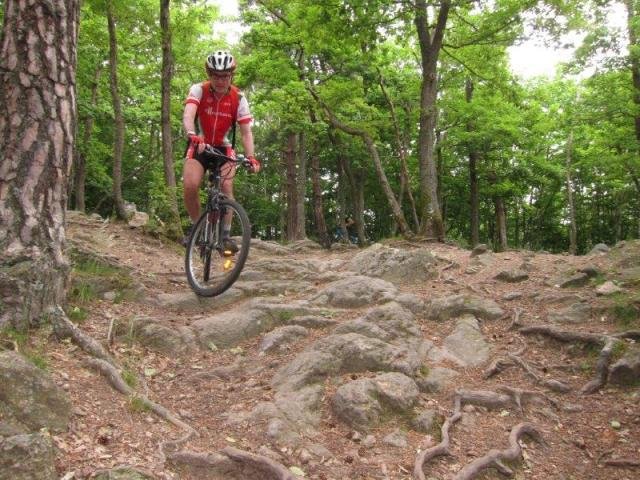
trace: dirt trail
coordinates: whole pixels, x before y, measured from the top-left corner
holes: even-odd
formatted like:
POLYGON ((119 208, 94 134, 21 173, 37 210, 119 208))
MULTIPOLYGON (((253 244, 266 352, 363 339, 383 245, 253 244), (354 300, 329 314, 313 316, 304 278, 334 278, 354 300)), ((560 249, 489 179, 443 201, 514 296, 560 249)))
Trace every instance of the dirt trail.
MULTIPOLYGON (((613 333, 623 330, 607 298, 595 295, 596 279, 582 287, 561 289, 550 280, 566 272, 595 267, 602 277, 613 268, 610 255, 576 257, 515 251, 493 255, 490 265, 477 267, 469 252, 450 245, 397 242, 388 246, 409 250, 428 248, 439 260, 435 279, 395 283, 401 292, 414 295, 424 302, 461 293, 495 301, 506 313, 500 319, 480 321, 481 331, 492 352, 489 360, 479 367, 448 366, 458 371, 455 381, 436 393, 420 392, 417 407, 437 411, 439 426, 430 435, 413 430, 403 418, 390 418, 366 432, 356 431, 337 418, 330 404, 334 392, 344 383, 373 376, 375 372, 344 373, 325 379, 317 434, 303 446, 278 444, 265 436, 266 424, 237 421, 261 403, 274 401, 273 375, 310 345, 329 334, 330 328, 312 329, 308 336, 266 355, 258 351, 263 334, 252 338, 231 349, 205 348, 180 355, 163 354, 122 336, 107 344, 113 324, 142 316, 155 319, 175 330, 205 318, 251 302, 246 296, 218 305, 214 302, 187 311, 158 304, 158 295, 186 293, 181 247, 120 225, 71 214, 67 233, 72 245, 84 252, 91 252, 128 273, 106 296, 84 295, 77 273, 71 302, 80 329, 104 344, 124 369, 122 376, 139 392, 170 410, 199 433, 179 448, 209 454, 231 447, 271 457, 285 467, 296 467, 313 479, 412 479, 417 452, 434 446, 440 442, 440 424, 453 414, 455 390, 499 392, 502 386, 547 395, 523 404, 522 410, 511 404, 493 410, 477 404, 463 406, 461 419, 450 430, 450 455, 435 458, 424 465, 425 478, 445 480, 492 449, 508 449, 511 428, 525 421, 535 426, 545 444, 523 437, 524 462, 508 463, 518 479, 640 479, 640 467, 606 465, 613 458, 640 460, 640 387, 606 386, 592 395, 582 395, 579 390, 594 377, 599 349, 536 335, 522 335, 511 325, 516 316, 522 325, 542 324, 575 296, 591 308, 587 319, 577 324, 562 325, 561 329, 592 333, 613 333), (510 354, 523 361, 486 378, 489 365, 498 358, 509 359, 510 354), (499 273, 524 267, 529 279, 511 284, 494 278, 499 273), (544 387, 541 381, 558 380, 571 387, 569 392, 561 394, 544 387), (382 440, 397 429, 406 441, 406 447, 394 447, 382 440), (327 456, 309 450, 313 444, 327 456)), ((57 466, 60 477, 75 471, 75 478, 89 478, 96 470, 122 465, 134 465, 160 478, 218 478, 181 473, 163 463, 158 445, 185 433, 120 393, 86 364, 88 356, 71 342, 60 342, 47 338, 46 353, 53 378, 69 392, 75 411, 69 432, 54 438, 58 451, 57 466)), ((245 270, 251 270, 264 259, 294 265, 299 261, 327 265, 340 270, 359 250, 348 249, 333 251, 309 249, 275 255, 262 248, 252 248, 245 270)), ((453 322, 430 320, 418 314, 415 319, 424 338, 439 348, 454 329, 453 322)), ((309 298, 314 292, 284 290, 275 297, 288 302, 309 298)), ((337 321, 357 318, 367 311, 366 306, 346 310, 337 321)), ((477 478, 502 478, 494 468, 477 478)), ((327 284, 320 279, 310 282, 318 292, 327 284)), ((637 318, 626 326, 638 329, 640 322, 637 318)))

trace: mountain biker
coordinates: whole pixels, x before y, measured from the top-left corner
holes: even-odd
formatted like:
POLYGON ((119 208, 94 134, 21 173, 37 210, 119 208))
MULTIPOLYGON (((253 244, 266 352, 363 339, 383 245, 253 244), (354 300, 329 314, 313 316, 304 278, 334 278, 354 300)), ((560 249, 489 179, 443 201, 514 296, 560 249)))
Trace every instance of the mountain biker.
MULTIPOLYGON (((200 203, 198 191, 207 167, 206 160, 200 158, 206 144, 214 146, 227 156, 236 157, 228 137, 230 130, 235 138, 235 123, 239 126, 245 155, 249 162, 251 173, 257 173, 261 169, 260 162, 254 157, 254 145, 251 127, 252 117, 246 97, 232 84, 233 76, 237 66, 236 60, 229 52, 217 51, 207 56, 205 68, 208 77, 207 81, 192 85, 186 98, 183 116, 183 126, 191 145, 195 146, 193 158, 186 158, 183 170, 184 202, 192 224, 182 242, 185 246, 200 214, 200 203)), ((221 170, 222 177, 221 190, 228 197, 233 198, 233 181, 236 166, 232 163, 226 163, 221 170)), ((230 216, 225 221, 223 236, 224 248, 237 253, 238 247, 230 236, 230 216)))

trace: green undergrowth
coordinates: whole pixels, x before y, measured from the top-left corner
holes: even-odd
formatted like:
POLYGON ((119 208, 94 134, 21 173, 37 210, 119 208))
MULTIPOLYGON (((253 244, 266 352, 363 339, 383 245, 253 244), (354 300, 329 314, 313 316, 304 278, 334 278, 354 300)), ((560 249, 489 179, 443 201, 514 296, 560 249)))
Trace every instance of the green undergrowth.
POLYGON ((112 265, 98 256, 72 251, 71 256, 73 268, 71 274, 71 280, 68 295, 69 306, 66 313, 71 317, 76 316, 75 320, 80 322, 86 318, 86 310, 83 306, 103 296, 107 292, 114 292, 113 302, 118 303, 133 298, 132 290, 133 280, 130 274, 126 269, 112 265))
POLYGON ((16 351, 38 368, 44 370, 48 370, 49 364, 46 354, 47 348, 47 337, 50 332, 48 328, 44 327, 40 329, 24 331, 15 329, 10 327, 0 330, 0 350, 11 350, 16 351))
POLYGON ((607 312, 615 322, 618 328, 622 330, 640 328, 640 292, 635 291, 631 293, 626 292, 614 295, 609 299, 609 303, 607 307, 607 312))

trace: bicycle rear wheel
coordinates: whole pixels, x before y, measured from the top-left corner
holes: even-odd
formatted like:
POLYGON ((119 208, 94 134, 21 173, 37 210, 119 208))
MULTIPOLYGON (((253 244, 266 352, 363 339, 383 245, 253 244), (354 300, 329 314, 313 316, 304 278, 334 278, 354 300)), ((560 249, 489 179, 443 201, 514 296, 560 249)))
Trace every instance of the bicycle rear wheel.
POLYGON ((208 297, 219 295, 228 289, 238 278, 244 266, 249 252, 251 233, 251 229, 248 217, 242 206, 234 200, 227 199, 220 202, 220 212, 204 212, 195 226, 188 243, 185 258, 185 268, 188 280, 191 287, 197 295, 208 297), (237 252, 233 253, 228 249, 224 251, 222 239, 225 215, 231 215, 231 230, 230 235, 237 246, 237 252))

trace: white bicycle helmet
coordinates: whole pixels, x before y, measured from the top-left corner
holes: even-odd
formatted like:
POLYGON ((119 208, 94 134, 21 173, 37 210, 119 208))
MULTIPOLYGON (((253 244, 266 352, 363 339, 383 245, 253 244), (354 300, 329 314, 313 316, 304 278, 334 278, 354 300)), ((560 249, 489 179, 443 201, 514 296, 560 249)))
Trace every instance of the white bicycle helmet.
POLYGON ((206 63, 206 67, 207 71, 212 72, 233 72, 236 68, 237 64, 234 57, 230 53, 223 51, 218 51, 211 54, 207 57, 206 63))

